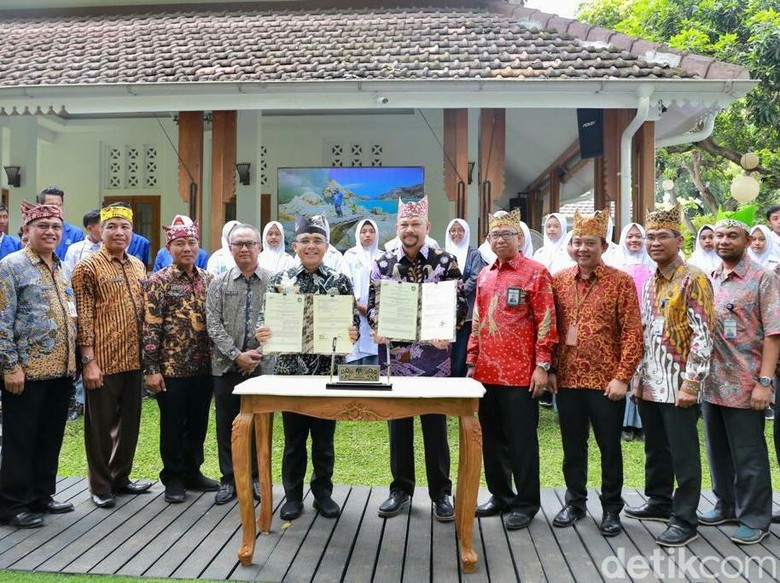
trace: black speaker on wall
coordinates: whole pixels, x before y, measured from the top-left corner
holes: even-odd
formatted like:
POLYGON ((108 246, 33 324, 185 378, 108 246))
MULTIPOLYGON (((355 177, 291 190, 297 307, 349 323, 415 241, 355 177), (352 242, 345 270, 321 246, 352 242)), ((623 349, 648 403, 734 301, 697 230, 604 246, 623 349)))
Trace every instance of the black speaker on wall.
POLYGON ((580 155, 582 159, 599 157, 603 155, 604 151, 603 145, 604 139, 603 109, 578 109, 577 112, 579 141, 580 147, 580 155))

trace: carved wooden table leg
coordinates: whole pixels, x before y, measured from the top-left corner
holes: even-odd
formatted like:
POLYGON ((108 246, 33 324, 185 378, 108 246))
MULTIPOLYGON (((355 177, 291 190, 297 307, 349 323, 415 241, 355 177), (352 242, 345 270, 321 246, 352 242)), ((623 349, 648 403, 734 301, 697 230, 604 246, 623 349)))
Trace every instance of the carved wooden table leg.
POLYGON ((463 573, 474 573, 478 560, 478 556, 473 549, 473 525, 478 492, 482 453, 482 438, 481 427, 476 415, 460 416, 460 441, 459 468, 457 481, 456 502, 456 527, 459 538, 460 552, 463 573))
POLYGON ((271 444, 273 424, 273 413, 255 414, 255 431, 259 480, 261 491, 260 514, 257 522, 260 533, 266 534, 270 533, 273 504, 271 473, 271 444))
POLYGON ((252 413, 240 412, 234 420, 232 430, 232 455, 234 470, 234 476, 242 524, 242 543, 238 552, 238 557, 241 564, 245 566, 251 564, 255 546, 255 521, 251 479, 251 462, 250 433, 253 417, 252 413))

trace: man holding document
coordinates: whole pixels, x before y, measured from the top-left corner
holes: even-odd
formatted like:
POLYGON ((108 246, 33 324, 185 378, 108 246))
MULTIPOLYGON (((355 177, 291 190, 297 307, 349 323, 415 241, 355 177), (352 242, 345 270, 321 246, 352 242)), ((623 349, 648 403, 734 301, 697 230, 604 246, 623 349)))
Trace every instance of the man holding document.
MULTIPOLYGON (((427 196, 420 201, 403 203, 400 199, 396 227, 401 246, 380 256, 373 267, 367 307, 368 318, 377 335, 377 343, 391 342, 390 365, 393 376, 449 376, 451 367, 449 344, 454 341, 457 327, 465 320, 467 305, 460 284, 461 273, 454 255, 425 244, 429 229, 427 196), (422 314, 418 307, 418 297, 422 297, 422 314)), ((451 504, 450 455, 447 437, 446 415, 421 415, 429 493, 433 503, 434 517, 440 521, 454 521, 454 511, 451 504)), ((383 517, 395 516, 408 506, 415 486, 413 418, 388 421, 389 429, 392 480, 389 498, 380 506, 378 514, 383 517)), ((386 349, 380 345, 379 354, 381 367, 387 365, 386 349)))
MULTIPOLYGON (((352 345, 358 338, 359 315, 349 277, 325 265, 323 260, 329 245, 324 219, 319 216, 308 218, 298 216, 296 222, 294 247, 301 264, 275 275, 269 283, 264 310, 257 323, 256 339, 263 344, 263 353, 279 352, 274 373, 284 375, 323 375, 331 372, 331 353, 348 354, 352 352, 352 345)), ((286 500, 280 511, 280 518, 292 521, 303 512, 303 486, 307 463, 306 441, 311 433, 313 473, 311 481, 314 508, 325 518, 336 518, 340 512, 338 504, 331 498, 333 483, 335 421, 316 418, 291 412, 282 412, 285 441, 282 464, 282 477, 286 500)), ((344 357, 338 356, 336 363, 341 363, 344 357)))

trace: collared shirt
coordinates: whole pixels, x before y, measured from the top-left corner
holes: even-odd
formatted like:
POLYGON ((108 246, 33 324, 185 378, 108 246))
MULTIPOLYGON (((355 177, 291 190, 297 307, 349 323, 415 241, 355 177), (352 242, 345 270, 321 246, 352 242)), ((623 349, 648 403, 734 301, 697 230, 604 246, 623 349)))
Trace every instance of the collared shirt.
POLYGON ((713 404, 735 408, 750 408, 750 398, 761 366, 763 342, 765 337, 780 334, 780 296, 776 274, 755 263, 745 255, 730 273, 725 275, 723 265, 712 273, 715 311, 714 346, 710 374, 705 383, 704 400, 713 404), (737 338, 726 338, 733 331, 737 338))
MULTIPOLYGON (((461 272, 453 255, 445 251, 424 244, 413 259, 409 260, 402 247, 382 253, 373 266, 367 308, 369 322, 376 326, 380 305, 380 299, 376 291, 380 281, 384 279, 389 280, 423 283, 453 280, 459 280, 456 309, 458 328, 464 322, 467 310, 467 303, 462 291, 461 272)), ((439 349, 428 343, 409 343, 393 342, 391 352, 391 373, 404 376, 449 376, 451 368, 450 349, 439 349)), ((386 363, 386 350, 382 346, 379 350, 380 365, 386 363)))
POLYGON ((627 273, 601 263, 586 281, 580 278, 578 265, 560 271, 552 277, 560 340, 557 355, 557 383, 559 387, 605 390, 611 380, 615 379, 628 383, 636 370, 643 353, 642 330, 639 304, 633 279, 627 273))
POLYGON ((96 362, 103 374, 116 374, 141 369, 141 338, 143 315, 143 284, 146 274, 145 268, 139 260, 124 253, 121 260, 112 256, 103 245, 97 253, 79 262, 75 267, 72 281, 77 303, 78 317, 78 346, 93 347, 96 362))
MULTIPOLYGON (((295 293, 304 294, 324 295, 331 294, 353 296, 353 291, 353 287, 349 277, 327 266, 323 263, 314 272, 310 273, 300 265, 278 273, 271 278, 268 289, 274 293, 282 291, 280 287, 283 279, 293 280, 295 288, 295 293)), ((320 354, 282 354, 277 357, 274 373, 284 375, 308 375, 329 374, 331 365, 331 356, 320 354)), ((313 326, 305 326, 303 333, 304 344, 310 344, 313 340, 313 326)), ((359 313, 353 297, 353 318, 352 327, 359 328, 359 313)), ((335 364, 341 364, 344 360, 344 356, 336 356, 335 364)), ((311 321, 311 316, 304 314, 304 321, 311 321)), ((262 315, 257 322, 258 327, 263 325, 262 315)), ((312 307, 307 303, 307 310, 312 307)))
POLYGON ((193 377, 211 374, 210 342, 206 326, 206 297, 209 284, 213 276, 196 266, 191 276, 175 265, 170 265, 149 277, 146 284, 144 301, 145 313, 143 332, 143 366, 145 374, 161 373, 165 377, 193 377))
POLYGON ((22 247, 20 240, 16 237, 6 234, 0 233, 0 259, 2 259, 6 256, 12 253, 21 249, 22 247))
POLYGON ((56 255, 62 260, 65 259, 67 250, 69 246, 77 242, 82 241, 85 237, 84 233, 81 228, 67 222, 64 222, 63 227, 63 231, 61 240, 55 251, 56 255))
POLYGON ((65 256, 64 263, 70 274, 72 274, 76 265, 80 260, 90 256, 97 252, 103 243, 99 241, 95 243, 88 238, 75 243, 68 248, 65 256))
POLYGON ((713 292, 708 276, 700 269, 685 262, 678 256, 672 263, 663 269, 657 268, 653 277, 645 283, 643 292, 642 311, 645 350, 641 368, 641 380, 637 395, 644 400, 665 403, 674 403, 683 380, 688 380, 694 387, 699 387, 709 372, 712 352, 712 331, 714 323, 713 292))
POLYGON ((551 363, 558 340, 556 316, 550 273, 539 263, 529 259, 519 253, 508 262, 497 261, 491 266, 482 270, 477 281, 477 294, 473 317, 472 331, 468 345, 467 363, 475 364, 474 379, 487 384, 524 387, 528 386, 537 363, 551 363))
MULTIPOLYGON (((238 267, 233 267, 214 277, 208 289, 206 304, 207 324, 208 334, 212 342, 211 358, 213 375, 220 376, 235 370, 234 360, 244 351, 257 349, 259 344, 255 337, 255 324, 261 313, 264 297, 271 274, 266 270, 258 266, 249 278, 245 278, 238 267)), ((260 366, 255 373, 260 374, 260 366)))
POLYGON ((0 367, 3 373, 14 372, 21 366, 27 380, 43 380, 75 375, 76 369, 75 352, 76 327, 75 322, 75 307, 73 293, 63 271, 61 261, 54 255, 51 268, 30 246, 6 256, 0 263, 0 367))

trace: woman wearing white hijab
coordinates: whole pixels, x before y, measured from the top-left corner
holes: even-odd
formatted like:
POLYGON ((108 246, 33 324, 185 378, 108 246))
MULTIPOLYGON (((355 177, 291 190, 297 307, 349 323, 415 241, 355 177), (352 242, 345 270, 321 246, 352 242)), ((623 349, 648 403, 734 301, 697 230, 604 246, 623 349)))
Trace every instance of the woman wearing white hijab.
POLYGON ((469 245, 470 237, 470 229, 468 224, 464 219, 456 218, 449 222, 445 235, 445 250, 455 256, 461 272, 461 280, 463 284, 463 292, 468 304, 468 311, 464 324, 457 333, 452 352, 451 365, 451 377, 465 377, 467 369, 466 364, 466 351, 472 327, 473 311, 476 294, 477 276, 485 265, 479 250, 469 245))
POLYGON ((773 270, 780 262, 780 258, 774 255, 773 250, 773 243, 772 232, 768 226, 764 225, 756 225, 751 230, 751 236, 753 239, 747 253, 751 259, 760 265, 768 269, 773 270))
POLYGON ((566 236, 568 229, 566 217, 560 213, 551 213, 544 219, 542 230, 543 230, 544 242, 542 247, 535 251, 532 258, 543 265, 550 270, 557 255, 561 253, 566 253, 566 236))
POLYGON ((230 234, 235 227, 240 224, 239 221, 233 220, 227 222, 223 227, 222 231, 221 242, 222 246, 211 255, 207 264, 206 270, 213 275, 218 275, 227 271, 236 265, 229 244, 229 238, 230 234))
POLYGON ((378 346, 372 338, 372 330, 366 316, 366 309, 370 284, 370 277, 373 265, 380 254, 379 245, 379 236, 377 224, 372 219, 364 219, 357 223, 355 234, 356 245, 345 252, 343 258, 343 271, 352 281, 354 293, 360 315, 360 336, 353 348, 353 352, 345 358, 346 362, 354 364, 378 364, 378 346))
POLYGON ((573 256, 572 240, 573 232, 569 231, 563 236, 562 247, 562 252, 555 255, 552 260, 549 270, 551 275, 553 275, 562 270, 577 264, 573 256))
POLYGON ((263 229, 262 237, 263 251, 259 254, 258 261, 259 265, 274 274, 286 270, 295 265, 294 258, 285 251, 284 227, 280 222, 274 221, 270 221, 263 229))
POLYGON ((698 229, 695 245, 695 250, 687 262, 699 268, 709 276, 721 265, 722 261, 715 251, 714 232, 714 225, 705 224, 698 229))

